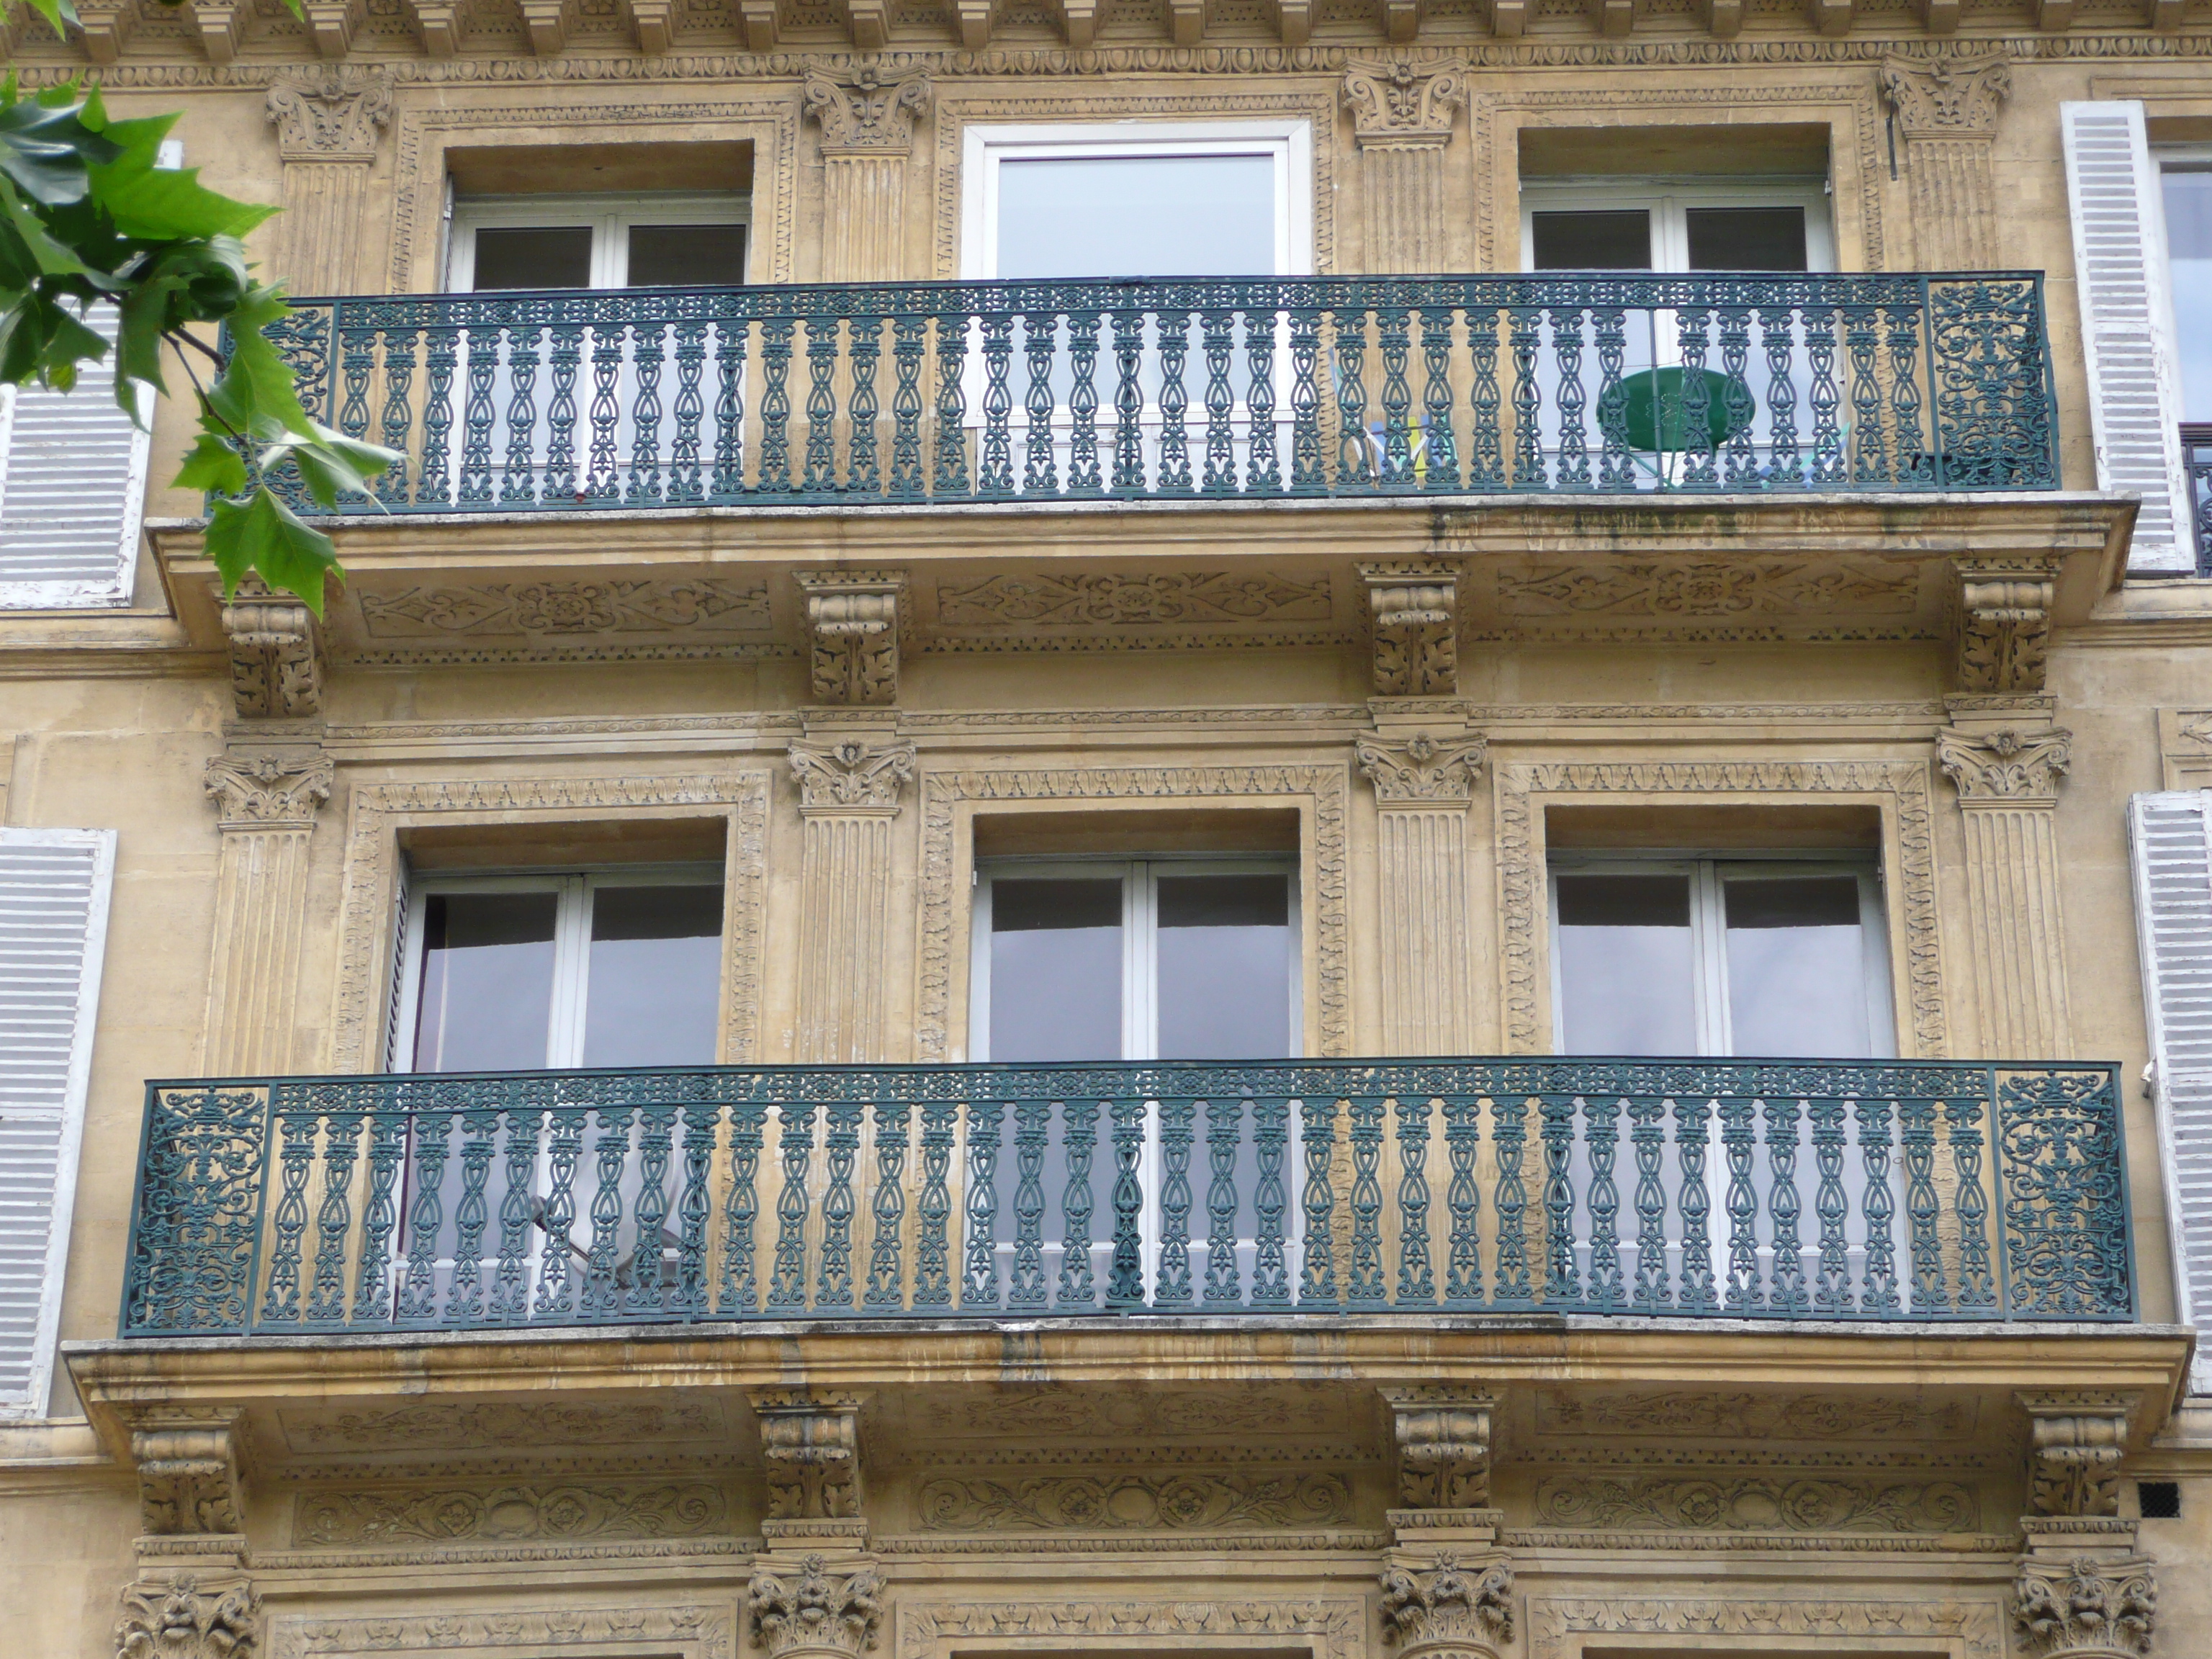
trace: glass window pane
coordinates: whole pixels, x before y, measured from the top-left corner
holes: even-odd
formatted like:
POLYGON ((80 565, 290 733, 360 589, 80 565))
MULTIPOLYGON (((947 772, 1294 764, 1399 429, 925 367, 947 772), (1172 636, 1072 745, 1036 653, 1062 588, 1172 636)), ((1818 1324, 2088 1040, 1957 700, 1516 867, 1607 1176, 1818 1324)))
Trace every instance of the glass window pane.
POLYGON ((989 1023, 990 1055, 1002 1060, 1109 1060, 1121 1058, 1122 882, 1117 878, 1000 878, 993 882, 989 1023))
POLYGON ((592 928, 582 1063, 587 1066, 711 1064, 715 1059, 720 983, 721 889, 713 884, 657 884, 630 887, 599 886, 592 895, 592 928))
POLYGON ((999 167, 997 275, 1002 278, 1273 275, 1277 258, 1273 160, 1268 155, 1244 156, 1147 156, 1006 160, 999 167))
POLYGON ((1807 270, 1807 237, 1804 209, 1796 206, 1697 208, 1686 210, 1689 269, 1695 270, 1801 271, 1807 270))
POLYGON ((1857 879, 1852 875, 1726 879, 1724 883, 1732 1048, 1739 1055, 1802 1058, 1863 1058, 1871 1055, 1857 879))
POLYGON ((2164 205, 2180 359, 2183 419, 2193 422, 2212 421, 2212 171, 2166 170, 2162 176, 2164 205))
POLYGON ((1158 1053, 1163 1059, 1264 1059, 1288 1057, 1293 1051, 1290 1020, 1292 959, 1290 925, 1290 878, 1285 874, 1161 876, 1158 880, 1158 1053))
POLYGON ((586 288, 590 286, 593 231, 589 226, 539 228, 484 227, 476 231, 473 286, 476 290, 586 288))
POLYGON ((1651 269, 1650 216, 1648 209, 1538 211, 1532 214, 1534 265, 1538 270, 1651 269))
POLYGON ((547 892, 433 894, 426 899, 419 1011, 411 1066, 417 1071, 533 1070, 547 1065, 557 893, 547 892))
POLYGON ((702 225, 635 226, 629 230, 627 286, 735 285, 744 281, 746 228, 740 224, 702 225))
POLYGON ((1685 1055, 1698 1052, 1690 916, 1690 878, 1686 874, 1562 874, 1558 880, 1560 1015, 1566 1053, 1574 1054, 1685 1055))

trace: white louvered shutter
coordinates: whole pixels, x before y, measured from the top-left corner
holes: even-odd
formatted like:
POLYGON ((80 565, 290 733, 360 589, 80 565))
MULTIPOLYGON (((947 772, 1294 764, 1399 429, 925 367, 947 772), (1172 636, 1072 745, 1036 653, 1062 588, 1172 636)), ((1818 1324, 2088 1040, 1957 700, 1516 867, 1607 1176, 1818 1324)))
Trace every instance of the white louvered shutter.
MULTIPOLYGON (((2193 1325, 2212 1317, 2212 790, 2137 794, 2131 800, 2130 816, 2138 927, 2167 1205, 2175 1218, 2172 1231, 2180 1317, 2193 1325)), ((2199 1346, 2191 1392, 2212 1394, 2212 1355, 2199 1346)))
POLYGON ((2148 150, 2141 102, 2106 100, 2061 103, 2063 144, 2071 209, 2077 292, 2087 373, 2099 488, 2141 496, 2129 563, 2134 570, 2189 571, 2196 562, 2187 534, 2188 501, 2178 431, 2180 414, 2159 173, 2148 150))
POLYGON ((0 1417, 43 1415, 54 1358, 114 858, 113 831, 0 829, 0 1417))
MULTIPOLYGON (((76 388, 64 395, 29 386, 9 391, 0 415, 0 610, 121 606, 131 603, 146 483, 149 441, 114 403, 112 351, 106 360, 82 365, 76 388)), ((88 322, 112 343, 117 321, 113 307, 102 306, 89 313, 88 322)))

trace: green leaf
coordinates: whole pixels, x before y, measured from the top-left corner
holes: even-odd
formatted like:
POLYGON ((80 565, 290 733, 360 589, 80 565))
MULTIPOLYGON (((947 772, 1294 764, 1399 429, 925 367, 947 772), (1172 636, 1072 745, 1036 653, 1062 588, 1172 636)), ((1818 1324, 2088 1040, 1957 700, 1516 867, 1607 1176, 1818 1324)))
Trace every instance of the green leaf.
POLYGON ((23 201, 10 175, 0 173, 0 218, 4 218, 41 276, 81 276, 89 274, 90 269, 72 250, 54 237, 45 221, 23 201))
POLYGON ((296 594, 319 619, 324 612, 324 590, 327 575, 343 575, 330 538, 304 523, 264 486, 243 505, 219 501, 211 509, 205 539, 206 550, 224 580, 226 598, 231 597, 247 572, 258 573, 271 588, 296 594))
POLYGON ((67 392, 75 385, 77 363, 101 359, 108 350, 106 341, 82 324, 69 307, 42 295, 27 293, 0 318, 0 384, 21 385, 36 380, 58 391, 67 392))
POLYGON ((179 116, 173 114, 111 123, 100 136, 118 147, 120 153, 112 161, 94 164, 90 169, 92 188, 122 234, 152 241, 244 235, 279 210, 244 204, 200 186, 196 168, 167 170, 157 168, 159 145, 179 116))
POLYGON ((230 441, 212 434, 203 434, 186 457, 173 482, 176 486, 228 496, 243 493, 249 478, 244 459, 230 441))
POLYGON ((32 8, 48 21, 58 36, 66 40, 69 27, 78 24, 79 19, 71 0, 27 0, 32 8))
POLYGON ((335 507, 339 495, 350 492, 372 496, 371 480, 402 459, 397 452, 352 440, 317 424, 313 439, 289 441, 272 445, 261 455, 260 463, 264 471, 272 470, 286 459, 291 459, 317 503, 326 508, 335 507))

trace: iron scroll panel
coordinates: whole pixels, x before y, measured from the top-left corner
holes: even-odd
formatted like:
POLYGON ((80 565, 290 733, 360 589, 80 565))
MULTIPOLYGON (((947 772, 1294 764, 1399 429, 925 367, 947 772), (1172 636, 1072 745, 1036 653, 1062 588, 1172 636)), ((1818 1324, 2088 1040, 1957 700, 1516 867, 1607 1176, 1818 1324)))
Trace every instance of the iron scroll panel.
POLYGON ((790 1067, 228 1080, 151 1084, 120 1328, 126 1337, 841 1318, 1079 1316, 1109 1311, 1277 1314, 1544 1313, 1864 1322, 2133 1320, 2136 1299, 2116 1068, 2100 1064, 1496 1060, 1261 1064, 790 1067))
POLYGON ((406 463, 341 513, 495 513, 767 504, 1528 494, 2048 489, 2059 484, 2052 377, 2039 275, 1550 273, 1528 275, 799 286, 359 296, 304 300, 271 331, 318 419, 403 452, 406 463))

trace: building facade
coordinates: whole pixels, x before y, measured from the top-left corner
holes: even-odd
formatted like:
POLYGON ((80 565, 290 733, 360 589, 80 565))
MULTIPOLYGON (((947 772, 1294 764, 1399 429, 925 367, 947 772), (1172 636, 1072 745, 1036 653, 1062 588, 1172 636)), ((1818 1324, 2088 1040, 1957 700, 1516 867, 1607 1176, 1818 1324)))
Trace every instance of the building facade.
POLYGON ((253 249, 303 300, 281 338, 311 411, 406 459, 331 523, 346 571, 323 615, 252 586, 226 599, 169 466, 190 422, 173 400, 139 438, 93 392, 8 404, 0 482, 0 1608, 20 1651, 129 1659, 915 1659, 1312 1655, 1312 1659, 2122 1659, 2212 1648, 2212 1371, 2191 1368, 2212 1250, 2212 17, 2188 0, 85 0, 65 41, 18 9, 8 56, 33 82, 94 71, 118 112, 180 111, 176 161, 228 194, 283 204, 253 249))

